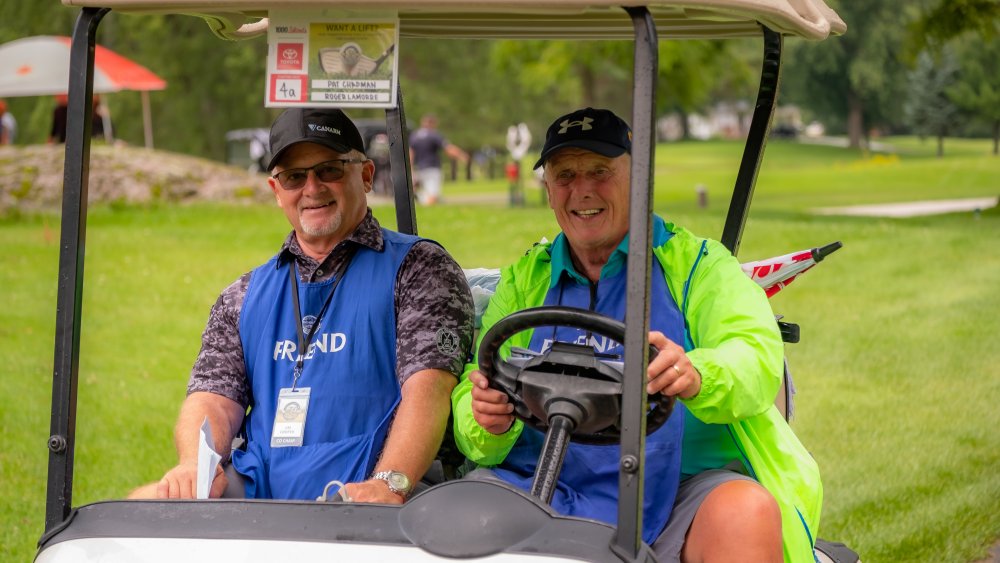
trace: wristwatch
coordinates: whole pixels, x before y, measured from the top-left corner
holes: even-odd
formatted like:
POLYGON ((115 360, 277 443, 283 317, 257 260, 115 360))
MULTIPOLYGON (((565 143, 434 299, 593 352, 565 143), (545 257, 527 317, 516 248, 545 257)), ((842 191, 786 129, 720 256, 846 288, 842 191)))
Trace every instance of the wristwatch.
POLYGON ((372 479, 384 480, 388 485, 390 491, 404 497, 408 496, 412 489, 412 484, 406 474, 391 470, 378 472, 372 475, 372 479))

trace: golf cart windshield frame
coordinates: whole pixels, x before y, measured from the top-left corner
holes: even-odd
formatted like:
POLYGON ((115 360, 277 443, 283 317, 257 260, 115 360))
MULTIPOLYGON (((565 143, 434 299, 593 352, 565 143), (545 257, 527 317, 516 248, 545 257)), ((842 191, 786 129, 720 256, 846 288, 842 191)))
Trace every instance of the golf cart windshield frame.
MULTIPOLYGON (((104 16, 115 5, 135 11, 154 11, 153 2, 108 0, 104 3, 64 0, 68 5, 84 5, 73 33, 63 197, 56 328, 46 518, 46 534, 56 531, 71 515, 80 336, 86 232, 94 56, 97 27, 104 16)), ((618 522, 613 549, 629 560, 640 552, 641 540, 646 397, 643 376, 648 359, 647 339, 650 286, 652 185, 654 141, 653 130, 658 68, 658 22, 647 6, 626 7, 635 44, 632 127, 634 136, 631 173, 630 236, 645 243, 632 245, 627 270, 626 324, 618 522)), ((782 34, 758 24, 764 39, 764 62, 756 105, 722 237, 723 243, 735 254, 739 246, 776 101, 781 62, 782 34)), ((417 227, 407 145, 402 92, 397 107, 386 111, 387 129, 392 149, 391 157, 397 225, 399 231, 416 234, 417 227)), ((809 26, 796 27, 783 22, 784 31, 817 39, 809 26)), ((825 33, 842 31, 843 22, 834 16, 827 24, 825 33)), ((265 3, 256 1, 257 10, 266 15, 265 3)), ((186 2, 175 2, 178 12, 185 12, 186 2)), ((204 16, 204 11, 193 8, 188 12, 204 16)), ((406 20, 401 13, 401 31, 406 29, 406 20)), ((217 1, 221 7, 236 2, 217 1)), ((798 6, 809 1, 790 0, 798 6)), ((777 20, 773 13, 766 13, 772 22, 777 20)), ((728 36, 726 31, 709 35, 728 36)), ((165 12, 163 1, 156 4, 165 12)))

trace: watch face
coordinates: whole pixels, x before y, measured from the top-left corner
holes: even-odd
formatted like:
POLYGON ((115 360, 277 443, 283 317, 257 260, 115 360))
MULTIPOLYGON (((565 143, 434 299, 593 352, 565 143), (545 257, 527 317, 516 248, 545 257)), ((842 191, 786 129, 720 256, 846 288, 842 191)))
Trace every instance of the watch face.
POLYGON ((408 492, 410 488, 410 483, 408 478, 405 474, 397 472, 391 472, 388 477, 388 482, 391 488, 401 492, 408 492))

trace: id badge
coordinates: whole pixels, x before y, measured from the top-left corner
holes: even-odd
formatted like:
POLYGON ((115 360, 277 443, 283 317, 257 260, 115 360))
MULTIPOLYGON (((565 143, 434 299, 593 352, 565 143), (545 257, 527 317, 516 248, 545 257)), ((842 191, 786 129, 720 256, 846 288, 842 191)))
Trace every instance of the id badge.
POLYGON ((299 446, 303 445, 304 430, 310 393, 309 387, 295 389, 289 388, 280 389, 278 399, 270 446, 273 448, 299 446))

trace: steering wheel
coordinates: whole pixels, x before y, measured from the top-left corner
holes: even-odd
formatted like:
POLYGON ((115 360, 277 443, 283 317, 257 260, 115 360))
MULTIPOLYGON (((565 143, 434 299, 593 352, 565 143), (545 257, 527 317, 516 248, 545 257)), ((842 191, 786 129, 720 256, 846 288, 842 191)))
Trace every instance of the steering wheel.
MULTIPOLYGON (((480 371, 486 376, 491 387, 504 392, 514 407, 514 415, 529 426, 545 434, 553 416, 558 414, 568 417, 575 423, 571 435, 574 442, 594 444, 618 443, 620 439, 620 419, 623 376, 621 369, 600 360, 590 346, 555 342, 549 351, 517 365, 500 357, 499 350, 513 336, 525 330, 545 326, 565 326, 583 330, 621 342, 625 339, 625 324, 592 311, 560 306, 545 306, 519 311, 505 317, 490 328, 481 341, 478 357, 480 371)), ((647 434, 654 432, 669 418, 675 399, 658 393, 648 396, 647 434)), ((650 360, 656 356, 657 350, 650 345, 650 360)))

